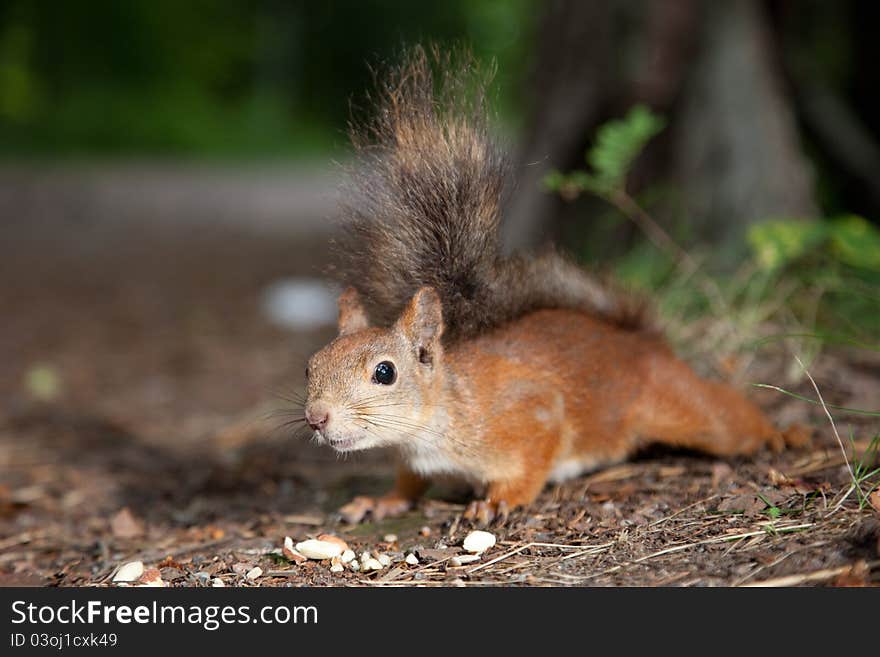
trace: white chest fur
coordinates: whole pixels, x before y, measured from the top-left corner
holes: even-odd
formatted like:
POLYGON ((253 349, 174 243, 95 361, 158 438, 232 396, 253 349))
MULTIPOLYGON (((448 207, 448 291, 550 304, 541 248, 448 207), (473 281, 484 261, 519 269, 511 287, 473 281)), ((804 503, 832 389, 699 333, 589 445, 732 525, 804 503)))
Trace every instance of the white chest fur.
POLYGON ((455 461, 449 457, 445 451, 435 445, 420 445, 407 448, 403 455, 404 459, 413 472, 423 476, 438 475, 459 475, 464 476, 468 473, 455 461))
POLYGON ((599 463, 597 459, 581 458, 568 458, 555 463, 548 480, 553 483, 559 483, 577 477, 586 472, 594 470, 598 467, 599 463))

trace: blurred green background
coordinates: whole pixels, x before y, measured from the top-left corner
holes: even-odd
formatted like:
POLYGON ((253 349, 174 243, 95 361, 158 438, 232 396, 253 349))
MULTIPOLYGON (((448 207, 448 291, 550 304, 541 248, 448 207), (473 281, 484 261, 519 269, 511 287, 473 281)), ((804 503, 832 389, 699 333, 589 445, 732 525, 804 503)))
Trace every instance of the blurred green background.
MULTIPOLYGON (((548 241, 560 243, 584 261, 611 266, 627 283, 657 291, 680 273, 678 248, 694 252, 702 271, 726 275, 743 267, 789 276, 818 297, 858 293, 859 306, 824 304, 827 326, 838 326, 842 315, 867 322, 860 338, 880 330, 879 296, 880 134, 876 38, 877 3, 774 0, 705 3, 694 0, 453 0, 427 3, 387 0, 317 2, 269 0, 85 0, 81 2, 6 0, 0 5, 0 160, 11 216, 22 224, 51 213, 32 200, 39 195, 55 198, 58 216, 137 215, 144 222, 162 214, 182 223, 197 215, 255 222, 261 213, 292 226, 318 225, 334 211, 322 191, 338 181, 325 164, 347 158, 346 124, 352 112, 369 110, 370 67, 393 61, 406 44, 430 42, 468 47, 481 61, 498 66, 493 91, 496 126, 509 143, 517 174, 505 220, 505 245, 511 249, 533 249, 548 241), (585 154, 601 140, 602 129, 641 104, 658 116, 665 128, 639 144, 607 142, 611 151, 632 152, 617 173, 617 187, 598 194, 559 181, 584 179, 585 154), (670 236, 666 249, 651 244, 633 213, 643 212, 670 236), (60 164, 71 178, 55 179, 40 172, 60 164), (204 167, 227 166, 222 176, 203 175, 204 167), (17 177, 16 167, 35 165, 33 172, 17 177), (253 163, 283 168, 254 172, 253 163), (547 175, 557 175, 555 189, 547 189, 547 175), (125 168, 146 161, 152 169, 125 168), (101 171, 80 175, 90 165, 101 171)), ((685 306, 704 312, 708 301, 685 280, 685 306)), ((743 279, 773 291, 779 286, 745 273, 743 279)), ((817 321, 808 301, 804 323, 812 328, 817 321)))
POLYGON ((43 0, 5 0, 0 6, 0 142, 2 155, 71 156, 153 154, 195 157, 296 157, 344 150, 349 104, 370 85, 368 65, 392 58, 402 44, 431 39, 440 43, 468 43, 482 59, 494 57, 499 63, 500 113, 511 123, 519 119, 516 97, 523 72, 536 6, 524 0, 455 0, 431 3, 372 0, 333 2, 257 2, 241 0, 89 0, 82 2, 55 2, 43 0))

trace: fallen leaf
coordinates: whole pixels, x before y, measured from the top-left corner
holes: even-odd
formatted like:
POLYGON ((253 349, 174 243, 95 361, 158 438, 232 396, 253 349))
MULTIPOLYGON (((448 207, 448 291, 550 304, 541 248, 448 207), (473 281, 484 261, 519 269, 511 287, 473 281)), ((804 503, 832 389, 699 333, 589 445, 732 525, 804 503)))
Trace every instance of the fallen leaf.
POLYGON ((726 498, 719 503, 717 510, 725 512, 741 512, 747 514, 755 514, 760 512, 766 507, 766 503, 753 494, 745 494, 726 498))
POLYGON ((711 471, 712 483, 712 488, 717 489, 724 483, 725 483, 731 479, 733 475, 733 470, 727 463, 719 462, 712 465, 711 471))
POLYGON ((185 572, 177 568, 171 567, 162 567, 160 570, 160 575, 162 580, 169 581, 175 581, 181 579, 185 576, 185 572))
POLYGON ((880 487, 878 487, 874 492, 870 494, 868 498, 872 506, 876 511, 880 512, 880 487))
POLYGON ((142 584, 146 584, 164 586, 164 585, 160 570, 156 568, 149 568, 144 571, 138 581, 142 584))
POLYGON ((850 569, 836 577, 831 584, 836 587, 864 587, 868 585, 868 578, 870 574, 870 570, 866 562, 863 560, 852 565, 850 569))
POLYGON ((124 507, 111 518, 110 524, 113 535, 118 538, 127 539, 131 539, 143 536, 144 532, 144 526, 131 512, 128 507, 124 507))
POLYGON ((794 485, 793 480, 784 474, 780 472, 773 468, 770 468, 768 474, 770 482, 775 486, 789 486, 794 485))

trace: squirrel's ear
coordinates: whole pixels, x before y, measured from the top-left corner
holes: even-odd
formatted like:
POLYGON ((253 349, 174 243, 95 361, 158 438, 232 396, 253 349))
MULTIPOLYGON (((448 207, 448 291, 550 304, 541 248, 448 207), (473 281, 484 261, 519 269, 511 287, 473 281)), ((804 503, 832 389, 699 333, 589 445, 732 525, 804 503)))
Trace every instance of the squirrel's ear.
POLYGON ((368 328, 369 324, 367 315, 361 302, 359 294, 354 287, 350 287, 343 291, 338 300, 338 325, 339 335, 344 335, 352 333, 368 328))
POLYGON ((424 364, 432 364, 435 355, 439 347, 439 342, 443 329, 442 306, 439 296, 432 287, 424 287, 418 290, 404 311, 397 323, 397 327, 410 339, 414 346, 419 360, 424 364))

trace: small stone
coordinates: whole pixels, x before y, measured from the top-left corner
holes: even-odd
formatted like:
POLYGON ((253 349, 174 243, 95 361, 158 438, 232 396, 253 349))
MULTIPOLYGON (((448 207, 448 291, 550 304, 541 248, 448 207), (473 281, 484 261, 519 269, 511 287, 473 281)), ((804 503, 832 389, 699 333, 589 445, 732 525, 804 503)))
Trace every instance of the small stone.
POLYGON ((476 530, 469 533, 465 538, 463 544, 464 550, 471 553, 481 554, 496 544, 496 537, 487 531, 476 530))
POLYGON ((206 571, 199 571, 195 573, 194 572, 194 576, 201 585, 207 585, 211 578, 211 574, 206 571))
POLYGON ((164 567, 160 569, 160 574, 162 578, 167 581, 175 581, 181 579, 185 576, 185 572, 177 568, 173 567, 164 567))
POLYGON ((231 568, 233 573, 239 575, 243 575, 247 573, 252 568, 252 564, 244 562, 238 562, 233 564, 231 568))
POLYGON ((262 567, 256 566, 248 571, 245 576, 247 580, 255 580, 260 577, 263 573, 262 567))
POLYGON ((225 584, 223 580, 219 578, 214 578, 211 582, 211 586, 214 587, 225 587, 225 584))
POLYGON ((343 564, 347 564, 351 562, 356 559, 356 555, 354 551, 350 549, 348 549, 341 554, 340 559, 343 564))
POLYGON ((344 550, 339 543, 315 539, 310 539, 296 544, 296 551, 309 559, 320 560, 330 559, 341 555, 344 550))
POLYGON ((132 582, 138 580, 144 573, 144 564, 140 561, 133 561, 122 565, 117 571, 113 578, 113 582, 132 582))
POLYGON ((382 563, 376 559, 370 558, 364 561, 362 566, 364 571, 378 571, 383 569, 382 563))
POLYGON ((415 554, 410 553, 406 555, 405 560, 406 563, 413 566, 419 565, 419 561, 415 554))
POLYGON ((395 534, 387 534, 383 537, 383 541, 387 543, 396 543, 399 537, 395 534))
POLYGON ((378 560, 383 567, 387 567, 391 565, 391 559, 387 554, 381 553, 376 556, 376 560, 378 560))
POLYGON ((424 537, 429 537, 431 534, 431 528, 427 526, 423 526, 419 531, 419 534, 424 537))
POLYGON ((349 549, 349 545, 342 539, 334 535, 330 534, 320 534, 317 538, 317 540, 338 544, 340 548, 340 553, 348 549, 349 549))

